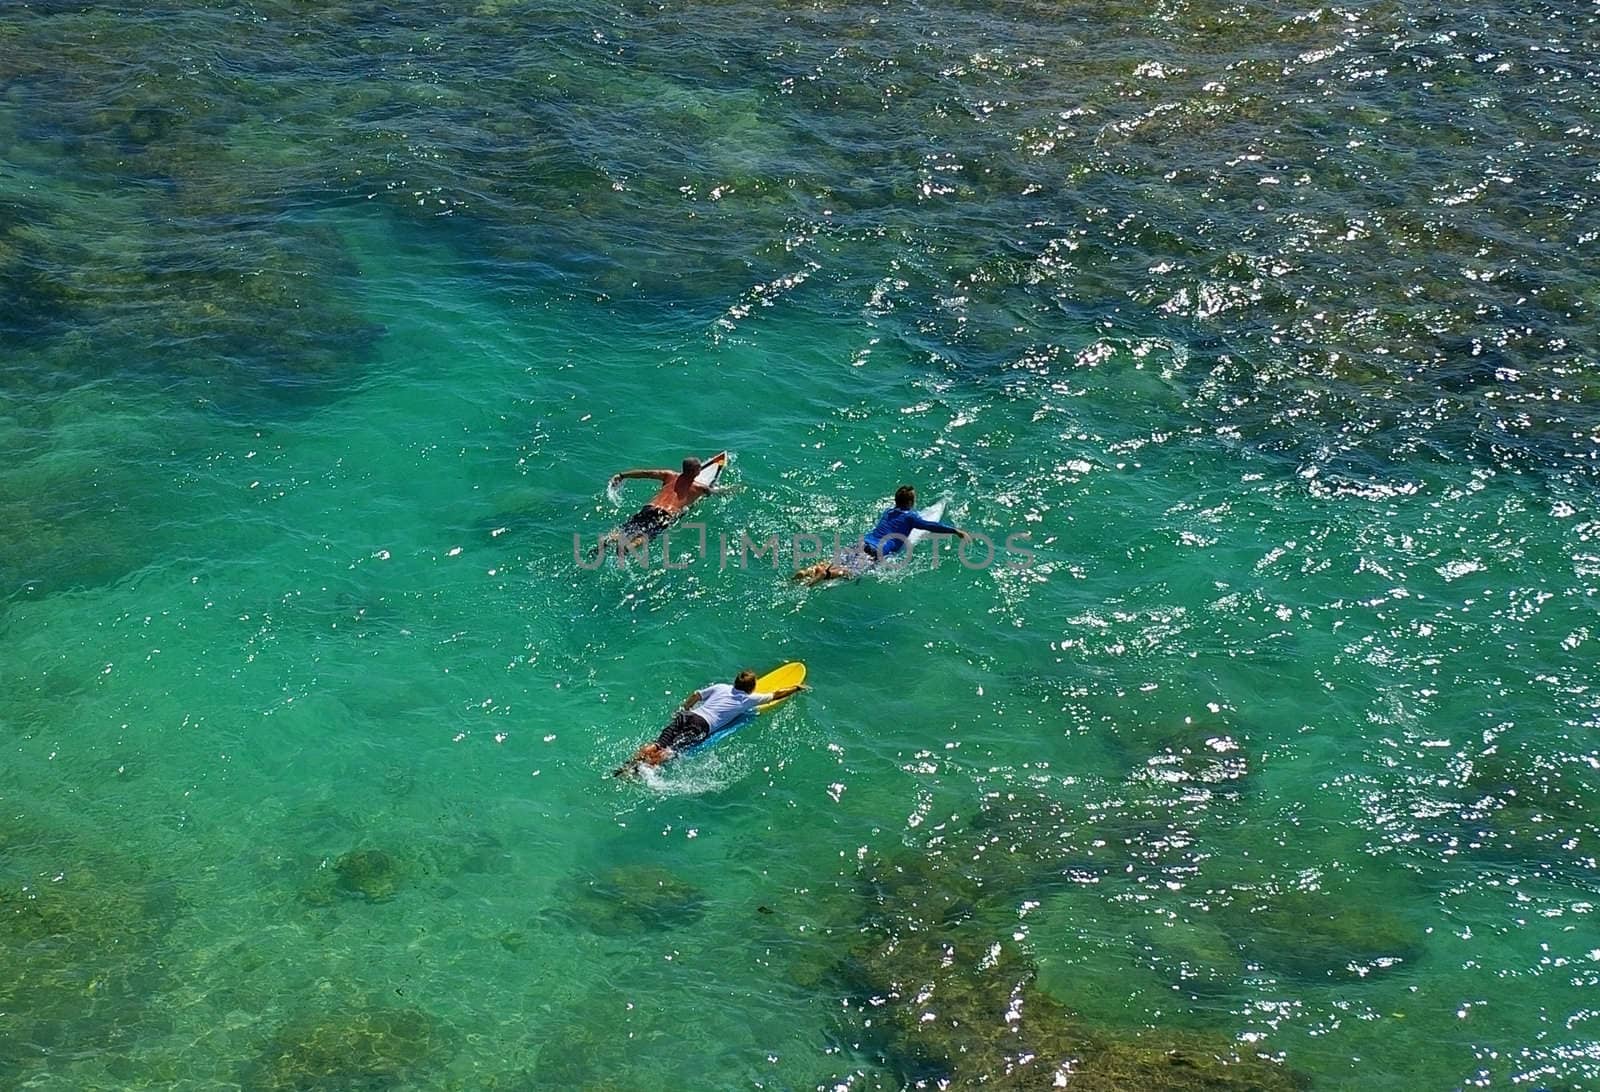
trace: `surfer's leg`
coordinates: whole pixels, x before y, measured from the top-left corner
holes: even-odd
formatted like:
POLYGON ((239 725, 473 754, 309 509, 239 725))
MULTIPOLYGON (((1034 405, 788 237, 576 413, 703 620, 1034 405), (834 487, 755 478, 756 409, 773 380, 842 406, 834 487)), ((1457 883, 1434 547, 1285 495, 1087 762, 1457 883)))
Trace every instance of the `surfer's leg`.
POLYGON ((829 580, 849 578, 857 575, 876 560, 875 555, 869 554, 863 544, 853 549, 837 553, 831 561, 819 562, 793 573, 792 579, 813 586, 829 580))
POLYGON ((830 562, 820 564, 813 567, 816 571, 807 581, 812 586, 831 580, 856 578, 879 561, 877 553, 868 545, 863 543, 850 550, 841 552, 830 562))
POLYGON ((628 762, 613 771, 615 777, 635 777, 646 767, 659 767, 677 756, 677 748, 690 746, 709 737, 709 725, 702 719, 680 709, 655 741, 642 745, 628 762))
POLYGON ((613 772, 613 777, 635 777, 645 766, 654 767, 659 766, 674 757, 674 752, 669 748, 662 747, 658 742, 652 742, 641 746, 632 758, 613 772))
POLYGON ((614 550, 619 542, 619 530, 613 530, 600 538, 588 555, 588 559, 592 560, 614 550))

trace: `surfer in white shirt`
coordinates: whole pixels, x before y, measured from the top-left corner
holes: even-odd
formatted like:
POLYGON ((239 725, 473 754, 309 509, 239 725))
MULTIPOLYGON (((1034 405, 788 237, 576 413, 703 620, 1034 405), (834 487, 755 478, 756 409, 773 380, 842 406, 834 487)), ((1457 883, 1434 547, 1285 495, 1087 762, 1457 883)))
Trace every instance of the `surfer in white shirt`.
POLYGON ((687 750, 697 747, 752 713, 761 705, 786 698, 807 688, 803 685, 780 688, 770 693, 756 692, 757 676, 748 668, 738 674, 731 685, 724 683, 710 684, 690 694, 655 741, 643 745, 627 763, 612 772, 616 777, 635 775, 644 766, 656 767, 687 750))

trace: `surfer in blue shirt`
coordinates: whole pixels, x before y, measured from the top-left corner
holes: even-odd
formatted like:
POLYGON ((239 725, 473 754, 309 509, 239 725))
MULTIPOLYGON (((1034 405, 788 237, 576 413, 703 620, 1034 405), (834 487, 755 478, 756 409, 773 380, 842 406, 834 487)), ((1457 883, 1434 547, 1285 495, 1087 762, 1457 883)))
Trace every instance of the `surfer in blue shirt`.
POLYGON ((688 696, 655 741, 643 745, 627 763, 613 771, 613 776, 622 777, 637 774, 643 766, 657 767, 685 751, 703 744, 713 736, 756 710, 758 706, 788 697, 807 688, 802 685, 780 688, 770 693, 756 692, 757 676, 747 668, 739 673, 732 684, 714 683, 692 693, 688 696))
POLYGON ((882 560, 893 556, 904 549, 913 530, 921 530, 936 534, 952 534, 964 539, 967 533, 952 525, 925 519, 914 510, 916 495, 913 486, 903 484, 895 493, 894 506, 883 513, 875 525, 853 549, 841 553, 831 561, 818 563, 794 572, 792 579, 812 586, 828 580, 856 577, 882 560))

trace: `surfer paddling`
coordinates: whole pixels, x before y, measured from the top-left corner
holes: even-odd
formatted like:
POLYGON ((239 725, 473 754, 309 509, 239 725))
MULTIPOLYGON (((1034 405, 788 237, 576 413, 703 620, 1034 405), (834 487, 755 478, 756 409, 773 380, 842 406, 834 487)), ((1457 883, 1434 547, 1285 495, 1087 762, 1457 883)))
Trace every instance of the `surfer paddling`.
POLYGON ((691 456, 683 460, 681 471, 662 469, 630 469, 617 474, 610 479, 609 486, 614 487, 629 479, 648 479, 662 482, 661 488, 641 509, 621 525, 601 538, 592 556, 614 548, 619 554, 635 549, 664 532, 685 510, 704 497, 718 491, 713 484, 699 482, 704 466, 700 459, 691 456))
POLYGON ((627 763, 613 771, 613 777, 635 776, 642 768, 659 766, 685 751, 700 745, 768 702, 779 701, 805 689, 804 685, 781 687, 769 693, 756 692, 757 676, 747 668, 738 674, 732 684, 714 683, 693 692, 684 701, 655 741, 643 745, 627 763))
POLYGON ((952 525, 924 518, 914 509, 916 494, 912 485, 902 485, 895 493, 893 506, 883 512, 873 529, 854 547, 837 555, 832 561, 820 562, 796 571, 791 579, 814 586, 828 580, 854 578, 884 559, 894 556, 905 548, 913 531, 921 530, 934 534, 952 534, 964 539, 968 536, 965 531, 952 525))

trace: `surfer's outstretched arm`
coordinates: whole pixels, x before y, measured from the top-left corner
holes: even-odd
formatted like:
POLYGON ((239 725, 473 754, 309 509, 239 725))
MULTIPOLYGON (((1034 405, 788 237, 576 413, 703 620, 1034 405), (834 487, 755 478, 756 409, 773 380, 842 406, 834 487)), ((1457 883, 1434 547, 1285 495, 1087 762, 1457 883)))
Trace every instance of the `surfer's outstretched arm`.
POLYGON ((927 520, 918 515, 913 513, 910 521, 912 528, 922 530, 936 534, 953 534, 962 538, 966 538, 966 532, 957 527, 940 522, 927 520))
POLYGON ((664 482, 676 480, 677 472, 669 470, 655 469, 630 469, 614 475, 611 479, 611 483, 618 483, 627 479, 651 479, 664 482))

